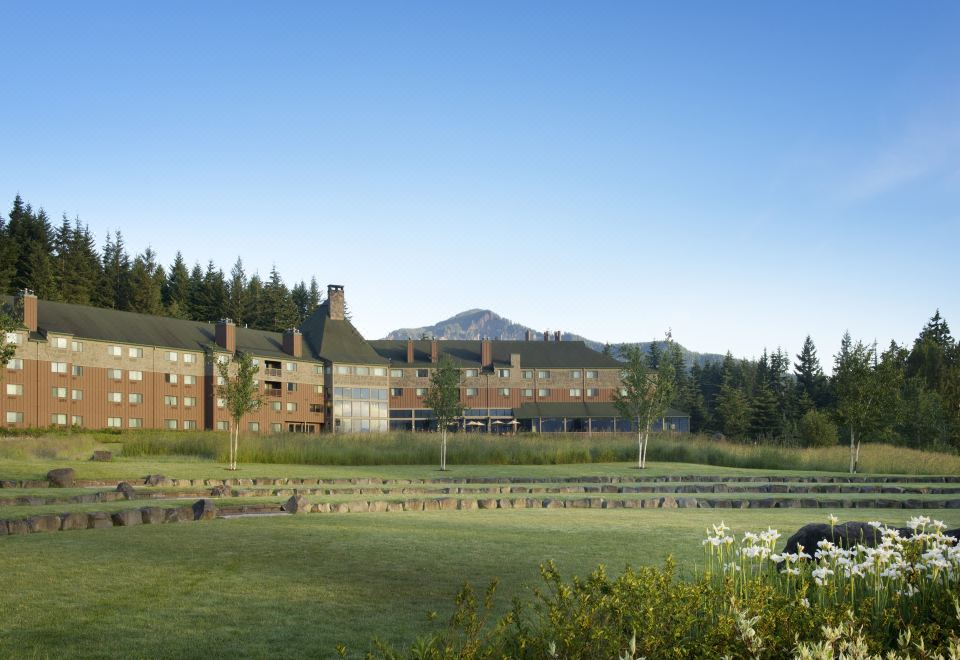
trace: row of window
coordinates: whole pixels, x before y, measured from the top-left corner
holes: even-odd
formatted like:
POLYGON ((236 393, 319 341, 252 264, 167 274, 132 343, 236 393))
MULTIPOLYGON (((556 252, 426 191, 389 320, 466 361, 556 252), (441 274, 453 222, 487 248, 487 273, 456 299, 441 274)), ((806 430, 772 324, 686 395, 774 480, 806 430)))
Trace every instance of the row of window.
MULTIPOLYGON (((536 390, 538 397, 550 397, 554 390, 546 388, 540 388, 536 390)), ((464 395, 468 397, 478 396, 479 388, 468 387, 464 389, 464 395)), ((586 397, 598 397, 600 392, 598 388, 586 388, 586 397)), ((580 397, 582 394, 582 388, 569 388, 568 395, 572 397, 580 397)), ((414 388, 416 397, 424 397, 427 393, 429 388, 414 388)), ((526 388, 522 390, 522 397, 534 397, 534 388, 526 388)), ((403 388, 391 388, 390 392, 391 396, 398 397, 403 395, 403 388)), ((511 395, 511 388, 498 388, 498 394, 506 397, 511 395)))
MULTIPOLYGON (((550 379, 552 375, 551 370, 533 370, 525 369, 520 371, 521 377, 526 380, 530 380, 534 378, 535 373, 538 380, 543 380, 550 379)), ((463 375, 467 378, 478 377, 480 372, 479 369, 473 368, 463 369, 463 375)), ((580 370, 570 370, 568 373, 570 379, 580 379, 584 376, 584 371, 580 370)), ((430 370, 425 368, 420 368, 415 370, 416 377, 421 378, 428 378, 430 370)), ((599 376, 598 370, 587 370, 585 373, 587 379, 596 380, 599 376)), ((506 368, 496 370, 499 378, 509 378, 511 370, 506 368)), ((390 374, 392 378, 401 378, 403 375, 403 369, 391 369, 390 374)))
MULTIPOLYGON (((177 362, 181 357, 184 364, 194 364, 197 360, 197 354, 187 352, 180 354, 176 351, 163 351, 163 359, 170 362, 177 362)), ((127 346, 127 357, 137 359, 144 357, 144 349, 140 347, 127 346)), ((110 345, 107 349, 108 355, 115 357, 122 357, 123 353, 123 348, 118 345, 110 345)), ((59 347, 65 348, 64 345, 59 347)))
POLYGON ((336 387, 334 390, 334 399, 376 400, 383 401, 387 401, 387 390, 384 388, 360 388, 336 387))
POLYGON ((338 365, 335 372, 339 375, 375 376, 381 377, 386 376, 386 368, 382 367, 352 366, 344 365, 338 365))
POLYGON ((388 418, 389 413, 389 407, 387 403, 359 401, 338 401, 333 403, 333 414, 335 418, 350 417, 388 418))
MULTIPOLYGON (((5 415, 6 424, 22 424, 24 420, 24 412, 8 411, 5 415)), ((50 419, 51 425, 66 426, 68 422, 68 415, 61 413, 52 413, 50 419)), ((108 417, 106 426, 110 428, 120 428, 124 425, 121 417, 108 417)), ((143 428, 143 418, 127 418, 127 428, 143 428)), ((165 419, 163 423, 164 428, 173 429, 178 429, 178 419, 165 419)), ((70 415, 69 424, 76 426, 83 426, 83 417, 78 415, 70 415)), ((185 420, 181 427, 186 430, 195 430, 197 426, 196 420, 185 420)))

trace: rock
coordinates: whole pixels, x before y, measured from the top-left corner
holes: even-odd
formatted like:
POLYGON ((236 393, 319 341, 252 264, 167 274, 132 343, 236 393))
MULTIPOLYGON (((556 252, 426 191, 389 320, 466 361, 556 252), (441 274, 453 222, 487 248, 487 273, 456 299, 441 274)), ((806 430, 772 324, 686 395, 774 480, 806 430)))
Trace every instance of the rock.
MULTIPOLYGON (((830 540, 836 545, 848 548, 858 544, 873 547, 883 538, 878 529, 864 522, 846 522, 832 526, 828 524, 820 523, 807 524, 802 527, 787 540, 784 550, 787 553, 797 553, 799 545, 803 547, 805 552, 811 555, 815 553, 821 540, 830 540)), ((900 529, 901 536, 909 536, 913 533, 908 530, 900 529)))
POLYGON ((366 512, 370 509, 367 501, 357 500, 346 503, 346 510, 351 513, 366 512))
POLYGON ((165 522, 165 512, 163 508, 157 507, 145 507, 140 510, 143 524, 161 524, 165 522))
POLYGON ((32 533, 41 532, 54 532, 60 530, 61 522, 59 515, 43 515, 39 516, 33 516, 27 519, 27 523, 32 533))
POLYGON ((660 499, 660 508, 677 508, 678 504, 674 498, 670 497, 664 497, 660 499))
POLYGON ((298 494, 289 498, 282 507, 282 510, 288 513, 295 514, 303 514, 311 512, 312 506, 310 502, 302 495, 298 494))
POLYGON ((458 507, 458 500, 455 498, 442 498, 437 500, 438 504, 438 508, 441 510, 456 510, 458 507))
POLYGON ((227 487, 221 484, 213 487, 210 493, 212 497, 223 497, 231 495, 231 490, 227 487))
POLYGON ((380 513, 388 511, 387 502, 383 500, 373 500, 369 502, 368 511, 372 513, 380 513))
POLYGON ((475 499, 467 498, 459 500, 458 507, 461 510, 472 510, 477 508, 477 504, 475 499))
POLYGON ((75 479, 75 471, 71 468, 60 468, 58 469, 50 470, 47 474, 47 479, 52 487, 65 488, 69 488, 73 487, 75 479))
POLYGON ((677 508, 697 508, 698 504, 698 500, 696 498, 688 497, 682 497, 677 500, 677 508))
POLYGON ((215 503, 209 499, 200 499, 192 505, 194 516, 194 520, 211 520, 215 518, 217 514, 217 508, 215 503))
POLYGON ((164 476, 159 474, 155 475, 148 475, 143 483, 147 486, 167 486, 171 485, 171 481, 164 476))
POLYGON ((194 520, 194 512, 192 506, 180 506, 182 507, 171 508, 164 510, 165 523, 170 523, 189 522, 194 520))
POLYGON ((133 526, 142 524, 142 515, 140 509, 129 509, 111 514, 111 519, 113 522, 114 526, 133 526))
POLYGON ((88 514, 87 515, 87 528, 92 529, 103 529, 113 527, 113 522, 109 514, 102 512, 93 512, 88 514))
POLYGON ((7 533, 10 535, 20 535, 29 534, 31 530, 27 520, 23 519, 7 520, 7 533))
POLYGON ((497 509, 497 499, 480 499, 476 501, 479 509, 497 509))
POLYGON ((95 450, 91 459, 92 461, 103 462, 108 462, 112 461, 112 452, 104 450, 95 450))
POLYGON ((130 500, 135 499, 136 495, 135 489, 129 483, 125 482, 121 482, 116 486, 116 491, 122 494, 126 500, 130 500))
POLYGON ((73 530, 88 529, 88 515, 84 513, 66 513, 61 515, 61 525, 60 529, 64 531, 73 530))

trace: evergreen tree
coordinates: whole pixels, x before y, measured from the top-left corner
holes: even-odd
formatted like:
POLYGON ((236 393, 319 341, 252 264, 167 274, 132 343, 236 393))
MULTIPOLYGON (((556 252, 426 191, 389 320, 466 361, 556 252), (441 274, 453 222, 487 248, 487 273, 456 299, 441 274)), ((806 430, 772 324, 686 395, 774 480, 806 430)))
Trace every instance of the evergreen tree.
POLYGON ((206 307, 204 289, 204 273, 198 261, 195 263, 190 272, 188 283, 188 314, 190 319, 209 322, 220 320, 212 316, 208 316, 210 310, 206 307))
POLYGON ((302 281, 295 285, 291 292, 291 301, 295 309, 295 325, 300 326, 307 317, 309 306, 309 293, 305 283, 302 281))
POLYGON ((313 314, 318 308, 322 302, 322 295, 316 278, 314 275, 311 279, 308 295, 308 308, 306 316, 308 317, 313 315, 313 314))
POLYGON ((244 317, 251 326, 259 329, 266 327, 264 323, 265 314, 264 311, 264 289, 262 281, 259 275, 255 273, 248 282, 246 298, 246 309, 244 313, 244 317))
POLYGON ((75 218, 70 238, 68 271, 71 273, 72 281, 64 284, 64 299, 68 302, 87 305, 91 304, 95 301, 98 286, 102 279, 101 263, 94 238, 87 225, 81 225, 79 218, 75 218))
POLYGON ((815 346, 811 336, 807 334, 800 353, 796 357, 797 361, 794 365, 796 378, 797 398, 801 402, 802 413, 813 407, 823 407, 827 402, 827 381, 820 364, 815 346))
POLYGON ((212 260, 210 260, 204 273, 200 293, 200 298, 198 302, 198 308, 203 315, 202 319, 212 321, 227 318, 227 286, 223 271, 216 268, 212 260))
POLYGON ((231 318, 239 325, 245 324, 250 324, 252 319, 247 317, 247 288, 248 284, 247 279, 241 258, 239 256, 231 270, 230 282, 228 288, 227 314, 231 318))
POLYGON ((288 290, 274 266, 271 271, 269 280, 264 287, 263 296, 263 306, 266 316, 263 320, 263 329, 281 332, 296 325, 296 316, 297 312, 288 290))
POLYGON ((146 251, 135 258, 130 275, 130 292, 129 311, 155 315, 163 314, 162 287, 165 279, 161 268, 156 264, 156 255, 149 246, 146 251))
POLYGON ((120 231, 118 229, 112 237, 108 234, 103 254, 103 270, 104 279, 103 306, 124 310, 129 309, 130 301, 130 260, 120 231))
POLYGON ((167 310, 167 314, 175 318, 189 318, 190 310, 189 298, 190 294, 190 275, 186 267, 182 254, 178 251, 172 264, 163 287, 163 303, 167 310))

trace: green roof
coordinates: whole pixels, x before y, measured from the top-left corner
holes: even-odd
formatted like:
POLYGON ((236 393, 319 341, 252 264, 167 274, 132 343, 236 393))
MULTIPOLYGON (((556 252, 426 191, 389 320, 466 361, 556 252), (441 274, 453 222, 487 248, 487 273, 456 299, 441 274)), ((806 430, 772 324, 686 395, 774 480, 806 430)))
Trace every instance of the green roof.
MULTIPOLYGON (((513 341, 491 340, 494 367, 510 367, 510 354, 519 354, 522 368, 621 368, 623 363, 591 349, 582 341, 545 342, 541 341, 513 341)), ((369 343, 377 353, 389 360, 396 366, 431 367, 431 340, 414 340, 414 362, 407 363, 407 340, 376 340, 369 343)), ((446 355, 461 367, 481 367, 481 340, 437 340, 440 356, 446 355)))
MULTIPOLYGON (((623 417, 617 411, 614 404, 598 402, 591 403, 575 402, 566 402, 564 403, 526 403, 517 408, 513 409, 514 416, 519 419, 546 418, 553 418, 564 417, 568 418, 605 417, 623 417)), ((668 418, 683 417, 689 417, 689 414, 671 408, 667 410, 664 416, 668 418)))

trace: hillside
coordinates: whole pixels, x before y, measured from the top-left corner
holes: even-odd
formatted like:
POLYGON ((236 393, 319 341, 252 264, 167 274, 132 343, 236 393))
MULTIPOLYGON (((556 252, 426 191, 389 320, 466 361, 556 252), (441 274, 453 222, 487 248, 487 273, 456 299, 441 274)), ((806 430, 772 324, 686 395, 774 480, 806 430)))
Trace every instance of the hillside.
MULTIPOLYGON (((384 339, 400 340, 426 337, 461 340, 487 338, 509 340, 525 340, 529 331, 533 332, 536 339, 542 342, 544 329, 538 331, 503 317, 490 310, 471 309, 429 326, 397 329, 389 333, 384 339)), ((698 353, 681 346, 687 364, 704 363, 723 360, 723 355, 710 353, 698 353)), ((604 344, 570 332, 562 331, 562 341, 583 341, 591 348, 598 351, 603 350, 604 344)), ((648 350, 651 342, 628 342, 648 350)), ((550 328, 550 336, 552 341, 554 330, 550 328)), ((613 348, 616 356, 618 343, 613 348)))

